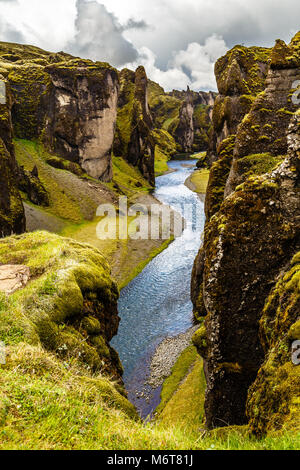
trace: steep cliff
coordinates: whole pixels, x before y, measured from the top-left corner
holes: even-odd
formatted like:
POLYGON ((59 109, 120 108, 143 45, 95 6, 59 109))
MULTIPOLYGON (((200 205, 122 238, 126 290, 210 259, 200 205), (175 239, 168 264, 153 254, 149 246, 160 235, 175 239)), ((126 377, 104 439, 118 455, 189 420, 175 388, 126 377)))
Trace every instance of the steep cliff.
POLYGON ((12 140, 11 106, 13 102, 9 84, 5 78, 0 74, 1 93, 0 102, 0 237, 7 236, 16 233, 22 233, 25 229, 25 217, 22 202, 18 191, 17 168, 12 140))
POLYGON ((179 117, 179 121, 177 126, 174 132, 176 141, 178 142, 180 147, 184 153, 188 153, 192 151, 193 147, 194 139, 194 122, 193 118, 194 114, 194 104, 192 96, 188 90, 184 101, 180 108, 179 117))
POLYGON ((125 69, 120 72, 120 94, 118 102, 118 113, 116 133, 114 143, 114 154, 119 157, 123 157, 131 164, 138 167, 144 177, 154 186, 155 182, 154 171, 154 143, 151 133, 153 126, 152 116, 148 104, 148 96, 147 92, 148 84, 148 80, 145 71, 143 67, 139 67, 135 72, 125 69))
POLYGON ((195 92, 191 90, 183 91, 174 90, 171 92, 167 93, 157 83, 149 82, 149 102, 155 125, 156 128, 161 128, 169 133, 176 141, 178 153, 188 153, 207 150, 208 146, 212 120, 212 112, 216 94, 212 92, 195 92))
POLYGON ((112 174, 111 153, 116 121, 119 84, 117 71, 107 64, 74 58, 64 53, 52 54, 30 46, 23 46, 7 43, 0 43, 0 49, 1 71, 9 81, 12 91, 14 103, 12 110, 12 119, 16 137, 30 140, 40 138, 50 150, 57 153, 62 157, 73 162, 79 163, 86 173, 95 178, 105 181, 111 180, 112 174))
POLYGON ((219 89, 223 96, 216 101, 214 111, 215 141, 218 145, 217 160, 212 166, 206 204, 207 218, 204 241, 194 265, 192 284, 192 295, 195 316, 202 326, 193 339, 204 359, 207 383, 206 398, 206 421, 209 428, 250 422, 251 431, 260 435, 267 431, 276 430, 291 422, 299 395, 299 369, 291 363, 291 340, 295 333, 286 335, 299 316, 299 291, 297 285, 297 254, 300 248, 299 147, 299 115, 293 102, 294 82, 300 78, 299 32, 288 46, 278 41, 271 53, 271 60, 266 70, 265 54, 269 55, 269 51, 250 48, 242 53, 240 47, 235 48, 217 63, 216 69, 219 89), (224 110, 226 103, 234 107, 244 99, 240 85, 247 86, 241 71, 240 57, 246 58, 250 50, 255 75, 247 113, 240 112, 227 116, 224 110), (224 72, 218 77, 219 72, 224 66, 224 72), (280 368, 276 373, 275 364, 280 368))
POLYGON ((213 123, 213 129, 210 137, 208 158, 210 163, 216 160, 217 156, 217 147, 223 140, 231 135, 236 134, 237 128, 243 118, 249 111, 251 106, 257 95, 265 89, 265 81, 268 69, 268 62, 271 50, 267 48, 236 46, 224 56, 217 61, 215 67, 215 72, 219 94, 216 98, 212 119, 213 123))

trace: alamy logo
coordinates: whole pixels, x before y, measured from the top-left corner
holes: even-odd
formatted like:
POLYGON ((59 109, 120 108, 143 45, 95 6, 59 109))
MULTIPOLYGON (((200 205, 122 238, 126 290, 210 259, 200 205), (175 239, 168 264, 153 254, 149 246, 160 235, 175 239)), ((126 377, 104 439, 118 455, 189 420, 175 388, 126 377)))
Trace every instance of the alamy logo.
POLYGON ((300 340, 299 340, 292 342, 292 361, 294 365, 300 365, 300 340))
POLYGON ((292 96, 292 100, 293 104, 298 105, 300 104, 300 80, 298 80, 294 82, 292 86, 292 89, 295 90, 295 91, 292 96))
POLYGON ((2 80, 0 80, 0 104, 6 104, 6 85, 4 81, 2 80))
POLYGON ((126 197, 120 197, 118 208, 111 204, 104 204, 99 206, 97 210, 96 216, 101 219, 97 225, 96 231, 98 239, 105 240, 109 239, 116 240, 125 240, 129 238, 133 240, 159 240, 157 239, 168 240, 172 236, 175 238, 181 237, 184 230, 187 229, 192 232, 197 232, 203 221, 203 217, 199 208, 195 203, 179 205, 170 207, 162 204, 153 204, 149 207, 140 203, 129 206, 128 201, 126 197), (192 221, 191 223, 185 221, 192 221))
POLYGON ((4 343, 0 341, 0 364, 4 365, 5 363, 6 365, 6 348, 4 343))

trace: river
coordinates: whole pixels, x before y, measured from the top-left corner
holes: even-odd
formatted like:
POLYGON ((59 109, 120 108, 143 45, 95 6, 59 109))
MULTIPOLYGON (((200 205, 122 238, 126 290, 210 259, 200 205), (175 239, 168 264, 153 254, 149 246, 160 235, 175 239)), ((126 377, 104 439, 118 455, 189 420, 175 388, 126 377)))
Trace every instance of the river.
POLYGON ((186 227, 182 234, 165 250, 149 263, 140 275, 121 291, 119 302, 119 313, 121 320, 117 336, 113 338, 111 344, 118 352, 124 368, 124 380, 130 401, 135 404, 142 417, 148 417, 159 403, 160 388, 153 390, 145 385, 149 371, 150 360, 158 344, 167 337, 175 336, 186 331, 193 325, 192 304, 190 298, 190 292, 191 274, 194 260, 199 249, 201 236, 205 224, 204 203, 196 193, 187 188, 184 183, 193 170, 197 160, 174 160, 169 163, 169 168, 175 171, 156 178, 156 187, 154 195, 158 200, 173 207, 184 216, 186 221, 186 227), (183 210, 188 206, 189 210, 183 210))

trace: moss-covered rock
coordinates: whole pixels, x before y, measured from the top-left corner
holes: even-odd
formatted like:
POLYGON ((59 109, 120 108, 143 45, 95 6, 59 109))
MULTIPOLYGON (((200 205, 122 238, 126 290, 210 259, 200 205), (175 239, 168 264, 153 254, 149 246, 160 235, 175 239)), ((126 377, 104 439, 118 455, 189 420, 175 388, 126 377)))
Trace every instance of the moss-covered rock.
POLYGON ((292 362, 293 342, 300 341, 299 314, 300 310, 300 252, 292 260, 289 266, 280 277, 276 285, 271 291, 266 301, 260 322, 260 337, 264 348, 265 360, 257 375, 256 379, 248 392, 247 411, 251 432, 260 437, 267 433, 287 429, 291 430, 296 433, 300 430, 299 416, 300 412, 300 366, 292 362))
POLYGON ((116 133, 114 141, 114 152, 115 156, 124 158, 131 164, 139 169, 144 177, 154 186, 155 182, 154 169, 154 149, 155 145, 152 136, 153 122, 151 113, 149 109, 147 92, 148 82, 146 73, 143 67, 139 67, 136 72, 126 69, 122 70, 119 75, 120 79, 120 95, 118 101, 118 111, 116 133))
POLYGON ((217 152, 218 157, 216 162, 214 162, 210 170, 210 174, 205 203, 205 211, 207 220, 210 220, 211 218, 220 208, 224 198, 224 193, 226 184, 230 171, 233 158, 233 154, 236 140, 236 135, 232 135, 223 140, 219 146, 217 152))
POLYGON ((166 93, 163 88, 154 82, 149 81, 149 104, 153 117, 155 126, 169 132, 174 138, 177 144, 177 153, 187 153, 207 150, 211 128, 212 109, 215 100, 216 94, 212 92, 195 92, 190 90, 184 91, 173 90, 172 92, 166 93))
POLYGON ((12 116, 15 134, 19 138, 33 140, 42 139, 49 149, 63 158, 79 164, 89 175, 103 181, 110 181, 112 177, 111 153, 115 130, 119 84, 117 71, 108 64, 75 58, 65 53, 52 54, 30 46, 9 45, 0 42, 1 69, 9 81, 13 93, 14 101, 12 116), (18 58, 21 51, 22 59, 18 58))
MULTIPOLYGON (((207 343, 205 351, 205 368, 207 381, 206 406, 207 427, 221 426, 220 421, 230 424, 242 424, 247 422, 245 411, 248 389, 255 380, 258 372, 265 359, 264 345, 259 334, 261 318, 265 303, 274 280, 299 247, 299 117, 296 115, 289 128, 289 156, 275 169, 270 173, 250 177, 223 201, 218 212, 214 214, 206 225, 204 244, 194 265, 193 292, 194 309, 197 317, 203 316, 204 308, 207 343)), ((253 157, 256 162, 258 174, 263 172, 270 163, 272 168, 274 163, 272 156, 267 155, 262 169, 261 164, 262 158, 253 157)))
POLYGON ((282 41, 278 41, 271 52, 270 65, 266 80, 266 89, 258 95, 251 107, 249 112, 244 118, 238 129, 233 163, 225 190, 226 196, 249 175, 249 171, 258 174, 260 170, 258 160, 261 160, 262 172, 264 167, 269 170, 269 165, 276 164, 276 158, 286 154, 288 149, 287 132, 290 121, 299 106, 292 100, 294 83, 300 79, 300 58, 298 50, 299 40, 296 36, 288 46, 282 41), (265 165, 268 159, 269 164, 265 165))
POLYGON ((42 183, 39 178, 38 174, 38 170, 36 166, 35 166, 32 171, 26 171, 23 166, 19 168, 19 186, 18 184, 19 189, 27 194, 29 201, 36 205, 40 206, 49 206, 49 197, 47 191, 42 183))
POLYGON ((209 154, 209 158, 211 163, 217 159, 217 149, 222 140, 236 134, 238 126, 244 117, 249 111, 256 96, 265 89, 265 81, 268 69, 269 58, 271 50, 267 48, 236 46, 216 62, 215 71, 219 93, 213 111, 213 128, 210 135, 209 154))
POLYGON ((6 236, 15 233, 22 233, 25 229, 25 221, 24 210, 18 190, 18 182, 16 177, 17 173, 17 167, 12 139, 12 124, 11 117, 12 97, 9 84, 5 78, 0 75, 0 80, 2 81, 5 91, 4 103, 0 105, 0 189, 0 237, 6 236))
POLYGON ((76 359, 89 370, 106 372, 120 381, 122 369, 117 353, 110 347, 109 342, 117 332, 119 321, 117 310, 118 288, 111 278, 109 266, 98 250, 88 245, 81 244, 74 241, 44 232, 37 232, 3 239, 0 243, 0 264, 24 264, 30 269, 31 281, 22 289, 9 296, 1 295, 1 308, 0 339, 7 345, 18 343, 22 341, 35 346, 39 345, 52 352, 68 363, 76 359))

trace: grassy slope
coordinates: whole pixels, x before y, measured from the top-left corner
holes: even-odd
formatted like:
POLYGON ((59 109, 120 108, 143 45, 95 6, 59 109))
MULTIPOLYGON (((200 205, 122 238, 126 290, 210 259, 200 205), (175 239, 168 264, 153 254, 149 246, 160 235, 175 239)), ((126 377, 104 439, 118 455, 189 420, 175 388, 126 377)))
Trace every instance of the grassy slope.
POLYGON ((199 194, 205 194, 207 189, 209 177, 209 170, 203 169, 199 170, 195 170, 192 174, 187 180, 185 184, 193 191, 198 193, 199 194))
POLYGON ((36 347, 21 345, 12 349, 6 367, 1 366, 0 382, 1 386, 0 409, 0 449, 105 449, 116 450, 125 449, 132 450, 159 449, 163 450, 188 449, 297 449, 300 443, 296 436, 287 434, 272 436, 260 441, 247 438, 246 429, 237 427, 217 430, 205 436, 195 418, 193 397, 198 404, 199 399, 196 395, 198 388, 196 377, 200 371, 200 361, 198 361, 169 404, 174 406, 173 410, 179 410, 184 419, 179 424, 169 406, 164 410, 161 423, 149 423, 145 425, 134 417, 130 408, 108 380, 100 376, 89 377, 81 375, 76 363, 67 368, 52 355, 36 347))
MULTIPOLYGON (((43 208, 35 206, 26 199, 26 195, 22 194, 29 210, 33 210, 34 220, 30 229, 41 228, 50 229, 59 234, 73 238, 78 241, 92 244, 102 252, 112 266, 112 272, 121 289, 129 282, 144 268, 147 263, 168 246, 172 239, 164 241, 158 240, 101 240, 97 238, 96 227, 100 220, 96 215, 98 204, 107 203, 117 204, 119 195, 127 196, 130 202, 145 202, 144 199, 150 198, 149 193, 152 188, 136 169, 130 165, 121 158, 113 157, 113 167, 114 177, 111 183, 103 183, 86 176, 80 178, 68 171, 54 168, 46 163, 52 156, 37 142, 22 140, 15 140, 17 162, 30 172, 36 164, 40 179, 46 188, 50 196, 50 208, 43 208)), ((128 223, 132 222, 133 218, 129 218, 128 223)), ((147 202, 153 203, 153 199, 147 202)))
MULTIPOLYGON (((204 436, 202 431, 195 426, 180 427, 175 424, 153 423, 144 424, 134 417, 130 408, 107 379, 100 376, 89 377, 81 375, 76 363, 67 367, 54 356, 36 347, 21 344, 12 349, 6 366, 1 366, 0 382, 1 386, 0 405, 0 449, 87 449, 132 450, 159 449, 163 450, 202 449, 296 449, 300 446, 295 436, 286 434, 277 436, 272 436, 260 441, 250 439, 245 436, 245 428, 234 428, 217 430, 211 435, 204 436)), ((183 383, 182 398, 185 392, 183 383)), ((192 403, 188 400, 187 407, 192 403)))

